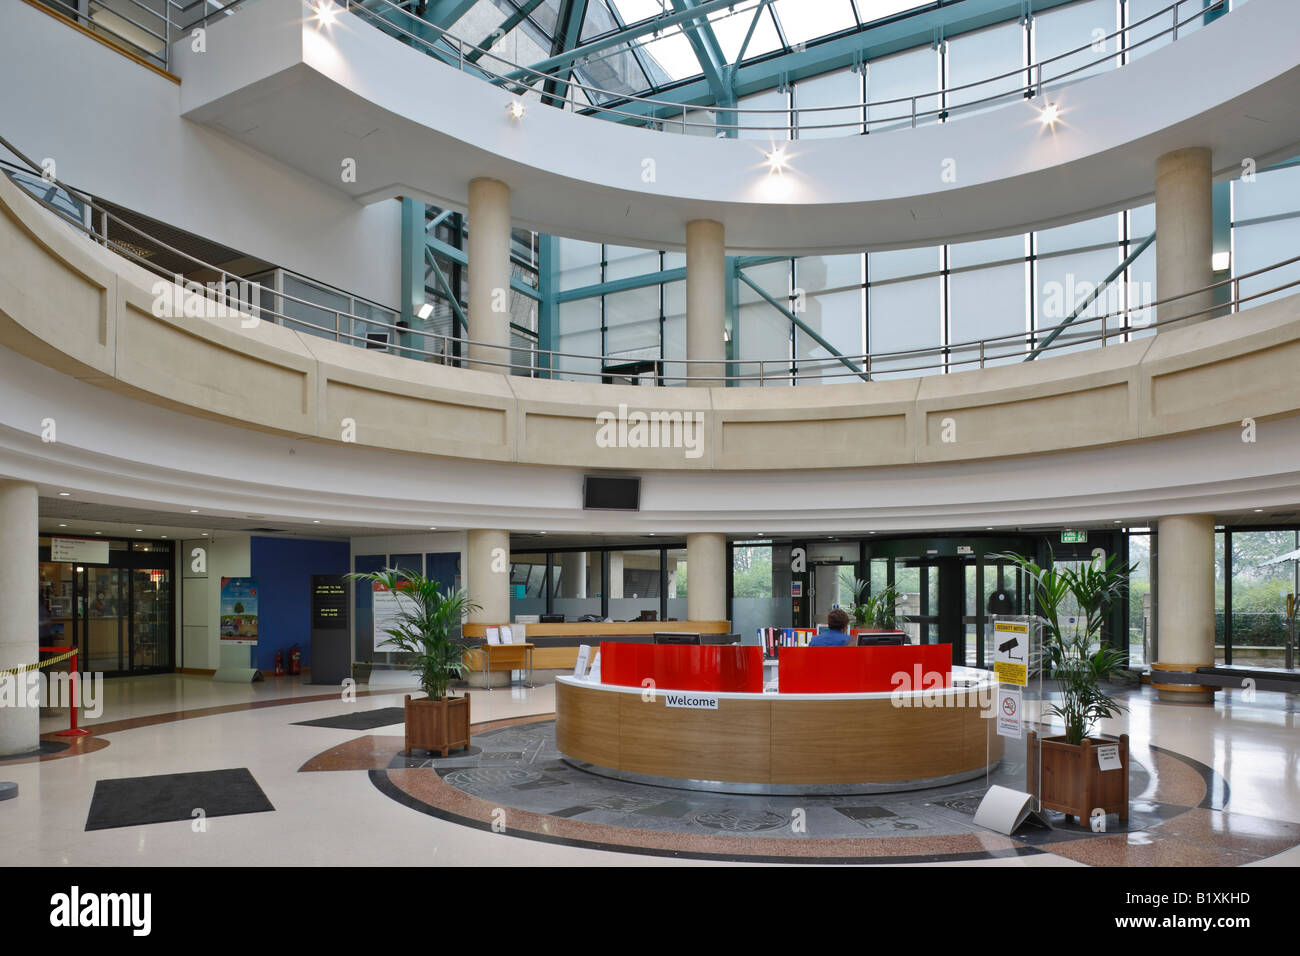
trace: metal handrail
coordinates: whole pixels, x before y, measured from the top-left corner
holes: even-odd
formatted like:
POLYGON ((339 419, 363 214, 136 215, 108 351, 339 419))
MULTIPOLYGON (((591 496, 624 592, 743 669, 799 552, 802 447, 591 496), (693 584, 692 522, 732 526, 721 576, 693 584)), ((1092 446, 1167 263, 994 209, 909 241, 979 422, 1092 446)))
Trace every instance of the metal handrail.
MULTIPOLYGON (((950 371, 1021 358, 1035 349, 1035 339, 1057 331, 1056 341, 1039 345, 1036 354, 1100 342, 1103 347, 1149 329, 1242 308, 1244 304, 1300 285, 1300 278, 1247 295, 1240 293, 1241 282, 1300 263, 1300 255, 1193 290, 1113 312, 1022 333, 1012 333, 941 346, 819 358, 730 359, 661 359, 665 368, 684 367, 683 373, 663 372, 666 380, 768 385, 793 375, 814 377, 819 381, 847 378, 897 377, 912 372, 950 371), (1139 316, 1164 305, 1210 293, 1227 285, 1233 291, 1229 300, 1163 320, 1142 321, 1139 316), (752 373, 724 373, 717 370, 724 365, 758 368, 752 373)), ((287 293, 270 294, 334 316, 334 329, 264 306, 257 307, 257 315, 361 347, 372 345, 364 335, 342 330, 344 318, 349 330, 359 323, 370 330, 387 329, 395 339, 387 348, 400 356, 528 373, 532 377, 568 376, 597 379, 609 374, 602 368, 608 357, 559 350, 527 349, 415 329, 328 307, 287 293), (582 368, 559 368, 556 358, 594 365, 593 372, 582 368), (398 341, 399 335, 422 338, 425 348, 398 341), (520 350, 531 356, 525 368, 514 360, 520 350), (493 355, 507 352, 503 359, 480 358, 480 351, 493 355), (477 353, 471 364, 463 355, 472 347, 477 353)), ((91 209, 90 223, 69 217, 46 198, 31 198, 98 244, 166 278, 173 278, 130 247, 107 237, 109 222, 196 266, 219 274, 222 288, 246 280, 166 244, 116 215, 76 188, 46 179, 91 209), (99 232, 93 226, 98 216, 99 232)), ((26 162, 30 176, 39 177, 38 169, 0 138, 0 143, 26 162)), ((232 309, 252 304, 236 300, 226 300, 232 309)))
POLYGON ((688 127, 713 131, 748 130, 780 131, 848 128, 848 135, 858 134, 872 125, 910 120, 912 126, 929 117, 947 117, 1016 95, 1029 99, 1043 92, 1044 85, 1055 83, 1115 59, 1120 50, 1104 54, 1093 61, 1044 77, 1044 67, 1093 49, 1097 42, 1107 43, 1114 38, 1125 38, 1124 51, 1129 52, 1167 36, 1176 41, 1180 28, 1214 12, 1227 10, 1229 0, 1218 0, 1207 7, 1197 7, 1192 15, 1179 20, 1179 9, 1183 4, 1202 0, 1179 0, 1102 38, 1048 58, 994 76, 954 87, 884 100, 798 108, 720 106, 716 104, 690 104, 605 89, 519 64, 453 35, 447 29, 425 20, 390 0, 370 0, 369 5, 342 0, 340 10, 349 10, 386 32, 395 31, 445 61, 454 52, 459 69, 480 75, 520 96, 539 81, 555 80, 565 85, 564 93, 544 93, 546 101, 570 105, 574 113, 631 119, 656 126, 660 129, 685 132, 688 127), (874 109, 906 102, 910 110, 899 115, 868 120, 864 111, 861 119, 837 123, 805 124, 798 120, 802 114, 874 109), (1027 75, 1029 81, 969 102, 917 111, 917 102, 944 98, 954 93, 1027 75), (788 120, 781 125, 755 126, 751 124, 687 121, 687 112, 711 112, 735 117, 784 113, 788 120), (419 23, 422 30, 436 33, 439 41, 452 47, 451 51, 377 14, 370 6, 383 7, 419 23), (1143 39, 1128 43, 1129 33, 1169 13, 1173 22, 1168 28, 1143 39), (601 98, 681 115, 681 120, 635 112, 599 103, 601 98), (488 58, 512 70, 508 73, 493 73, 483 65, 488 58), (574 91, 580 90, 589 102, 580 102, 574 91))
MULTIPOLYGON (((1212 283, 1204 287, 1084 319, 1069 320, 1054 326, 949 344, 885 352, 810 358, 734 359, 658 359, 667 368, 684 368, 683 374, 663 373, 662 378, 675 382, 750 383, 765 385, 792 375, 814 377, 818 380, 892 378, 911 372, 946 371, 1017 359, 1098 342, 1104 347, 1150 329, 1240 310, 1242 305, 1300 285, 1300 278, 1243 296, 1240 283, 1300 263, 1300 255, 1212 283), (1205 295, 1226 286, 1232 291, 1228 300, 1162 320, 1146 322, 1142 316, 1165 305, 1205 295), (741 374, 719 371, 727 367, 757 367, 755 373, 741 374)), ((495 344, 464 337, 420 330, 337 309, 287 293, 271 291, 270 295, 334 316, 333 329, 257 304, 256 315, 291 328, 295 326, 362 348, 374 345, 364 335, 350 331, 358 322, 369 331, 388 330, 393 341, 385 347, 399 356, 452 364, 491 368, 538 377, 571 376, 597 380, 610 374, 603 368, 609 356, 495 344), (595 366, 592 370, 558 368, 557 358, 595 366), (398 336, 417 337, 435 349, 404 343, 398 336), (530 357, 526 367, 515 360, 516 354, 526 351, 530 357), (471 360, 465 357, 472 346, 476 356, 471 360), (341 328, 346 318, 349 332, 341 328)), ((129 246, 109 238, 110 222, 200 269, 220 275, 222 290, 247 280, 172 246, 111 212, 86 192, 45 174, 40 166, 1 137, 0 144, 24 165, 0 160, 0 164, 62 189, 90 212, 85 219, 72 218, 47 197, 28 195, 37 203, 98 244, 163 277, 175 278, 129 246)), ((236 309, 254 304, 225 296, 224 304, 236 309)))

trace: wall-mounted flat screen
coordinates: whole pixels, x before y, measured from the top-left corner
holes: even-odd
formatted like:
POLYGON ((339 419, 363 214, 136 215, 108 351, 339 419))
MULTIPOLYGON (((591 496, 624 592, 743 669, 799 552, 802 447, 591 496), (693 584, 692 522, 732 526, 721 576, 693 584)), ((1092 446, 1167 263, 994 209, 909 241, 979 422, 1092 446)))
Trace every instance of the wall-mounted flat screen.
POLYGON ((640 477, 584 476, 583 493, 583 508, 589 510, 639 510, 640 488, 640 477))

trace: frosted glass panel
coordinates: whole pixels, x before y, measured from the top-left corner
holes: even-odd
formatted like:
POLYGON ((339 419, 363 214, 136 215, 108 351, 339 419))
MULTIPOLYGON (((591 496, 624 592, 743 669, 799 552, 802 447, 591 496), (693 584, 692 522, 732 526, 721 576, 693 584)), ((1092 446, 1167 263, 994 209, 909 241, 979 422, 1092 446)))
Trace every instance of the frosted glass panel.
MULTIPOLYGON (((1287 219, 1239 227, 1235 230, 1233 271, 1237 276, 1292 257, 1296 254, 1297 242, 1300 238, 1300 219, 1287 219)), ((1240 294, 1245 297, 1300 279, 1300 262, 1240 281, 1240 294)), ((1291 287, 1244 303, 1244 309, 1300 292, 1300 285, 1291 287)))
POLYGON ((794 95, 798 139, 811 139, 850 135, 862 131, 863 110, 860 105, 863 99, 862 76, 845 69, 840 71, 799 81, 795 86, 794 95))
MULTIPOLYGON (((1026 332, 1025 267, 1023 261, 1014 264, 954 273, 949 277, 949 326, 951 342, 958 343, 1026 332)), ((1000 364, 1024 357, 1023 337, 1011 341, 986 345, 984 352, 984 365, 1000 364)), ((951 360, 955 370, 980 367, 980 349, 976 347, 952 352, 951 360)))
POLYGON ((644 275, 659 271, 659 251, 616 246, 608 246, 605 253, 606 263, 606 280, 611 280, 644 275))
MULTIPOLYGON (((862 309, 863 293, 859 287, 848 290, 807 296, 805 309, 798 316, 803 322, 842 355, 857 356, 865 352, 862 337, 862 309)), ((800 360, 798 377, 801 384, 824 379, 830 383, 855 381, 851 371, 804 330, 796 328, 795 335, 798 356, 800 360), (812 365, 806 364, 806 360, 815 360, 812 365)))
MULTIPOLYGON (((1120 263, 1118 248, 1039 259, 1037 266, 1038 283, 1036 309, 1037 328, 1045 330, 1061 325, 1089 294, 1120 263)), ((1084 335, 1095 336, 1100 333, 1100 323, 1085 320, 1102 315, 1109 297, 1115 295, 1114 291, 1108 291, 1081 311, 1077 319, 1054 340, 1051 354, 1060 354, 1080 348, 1092 348, 1100 345, 1099 341, 1071 347, 1059 347, 1084 335)))
MULTIPOLYGON (((558 330, 556 351, 575 353, 582 356, 599 356, 601 352, 601 305, 599 297, 560 304, 558 308, 558 330)), ((565 356, 555 356, 554 368, 560 373, 557 377, 585 381, 598 381, 598 378, 561 373, 585 372, 598 375, 600 371, 600 362, 598 358, 577 358, 565 356)))
POLYGON ((864 280, 863 269, 863 257, 859 254, 815 256, 796 259, 795 264, 795 276, 797 287, 806 293, 860 286, 864 280))
POLYGON ((602 250, 600 244, 570 239, 561 239, 557 243, 558 249, 559 289, 568 289, 597 284, 601 281, 600 268, 602 250))
POLYGON ((1036 62, 1043 64, 1043 82, 1046 89, 1059 88, 1116 67, 1116 41, 1103 42, 1102 38, 1117 31, 1117 7, 1114 0, 1085 0, 1077 3, 1051 9, 1034 17, 1031 29, 1036 62))
POLYGON ((908 98, 899 102, 884 102, 901 98, 917 97, 915 107, 918 114, 930 113, 916 121, 918 126, 936 122, 940 99, 935 94, 940 85, 938 52, 928 45, 875 60, 868 63, 867 98, 870 104, 867 111, 868 133, 912 126, 912 104, 908 98))
POLYGON ((779 141, 784 141, 790 138, 790 119, 788 111, 789 104, 788 95, 773 90, 763 93, 740 98, 738 106, 742 109, 772 110, 776 112, 748 113, 735 113, 733 122, 740 126, 738 138, 779 141))
MULTIPOLYGON (((789 384, 789 361, 791 324, 785 316, 764 302, 739 306, 739 327, 736 356, 741 360, 737 374, 748 376, 764 375, 766 385, 789 384), (761 370, 757 360, 766 360, 761 370)), ((757 379, 741 383, 747 385, 759 385, 757 379)))
MULTIPOLYGON (((1127 22, 1132 28, 1129 32, 1129 59, 1136 58, 1167 45, 1172 41, 1170 30, 1174 22, 1174 11, 1160 13, 1162 9, 1171 5, 1174 0, 1128 0, 1127 22)), ((1203 25, 1203 16, 1197 15, 1197 11, 1203 8, 1203 0, 1187 0, 1177 9, 1177 20, 1190 22, 1182 23, 1178 28, 1178 34, 1181 38, 1203 25)))
MULTIPOLYGON (((869 341, 872 354, 910 349, 940 346, 942 330, 940 323, 941 281, 936 277, 871 286, 868 291, 869 341)), ((888 370, 933 365, 939 357, 937 352, 883 361, 873 359, 872 378, 902 377, 888 374, 888 370)), ((903 373, 908 375, 933 374, 933 370, 903 373)))
POLYGON ((941 268, 940 247, 925 247, 920 248, 868 254, 868 280, 873 283, 895 278, 921 275, 937 271, 941 268))
POLYGON ((1286 213, 1300 211, 1300 165, 1257 172, 1254 182, 1243 182, 1239 179, 1232 182, 1233 208, 1233 218, 1238 222, 1286 213))
POLYGON ((1020 23, 1012 22, 991 27, 957 37, 948 42, 948 106, 952 111, 951 118, 955 119, 1019 101, 1023 98, 1021 90, 1025 83, 1024 70, 1018 69, 1024 65, 1024 31, 1020 23), (993 78, 1009 72, 1013 74, 993 82, 993 78), (979 103, 962 110, 956 107, 979 103))
POLYGON ((1042 255, 1099 245, 1119 242, 1120 221, 1117 214, 1108 214, 1098 218, 1051 229, 1042 230, 1037 233, 1037 252, 1042 255))

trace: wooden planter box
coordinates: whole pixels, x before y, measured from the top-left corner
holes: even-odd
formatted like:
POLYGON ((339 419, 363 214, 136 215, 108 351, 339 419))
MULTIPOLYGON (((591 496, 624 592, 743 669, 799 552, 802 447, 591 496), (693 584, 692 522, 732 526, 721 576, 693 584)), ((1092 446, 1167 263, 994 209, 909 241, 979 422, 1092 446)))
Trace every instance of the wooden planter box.
POLYGON ((1100 808, 1107 813, 1117 813, 1121 822, 1128 821, 1129 783, 1129 739, 1126 733, 1116 741, 1099 738, 1087 738, 1079 745, 1066 744, 1064 736, 1040 738, 1031 730, 1028 735, 1027 791, 1035 794, 1038 784, 1038 765, 1041 741, 1042 784, 1041 803, 1044 809, 1052 809, 1079 818, 1080 824, 1088 821, 1094 809, 1100 808), (1103 771, 1098 764, 1096 747, 1115 745, 1119 748, 1120 769, 1103 771))
POLYGON ((405 736, 406 752, 409 757, 413 748, 433 752, 445 757, 453 748, 469 746, 470 730, 470 698, 467 692, 463 697, 447 697, 440 700, 414 699, 409 695, 405 696, 405 736))

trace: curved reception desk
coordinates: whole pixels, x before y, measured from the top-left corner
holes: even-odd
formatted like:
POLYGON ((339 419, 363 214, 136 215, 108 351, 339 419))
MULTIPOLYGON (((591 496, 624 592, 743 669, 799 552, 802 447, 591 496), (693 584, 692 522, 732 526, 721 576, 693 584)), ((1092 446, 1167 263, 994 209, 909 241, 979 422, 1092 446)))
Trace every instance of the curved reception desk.
POLYGON ((949 646, 781 648, 777 687, 764 686, 762 651, 755 647, 686 647, 602 644, 602 683, 564 676, 556 683, 556 738, 559 751, 576 767, 615 778, 693 789, 781 794, 883 792, 937 786, 982 776, 1002 755, 1002 740, 990 726, 996 680, 990 672, 952 666, 949 646))

